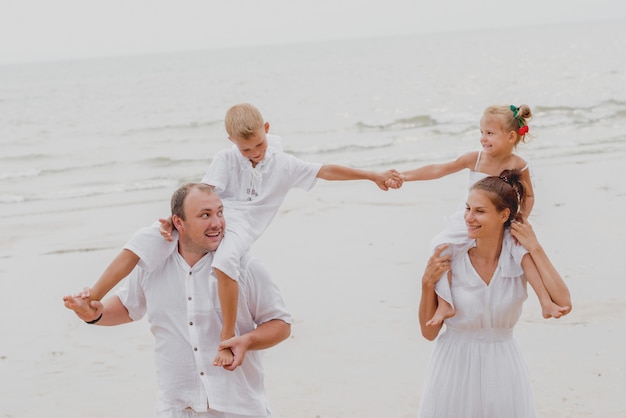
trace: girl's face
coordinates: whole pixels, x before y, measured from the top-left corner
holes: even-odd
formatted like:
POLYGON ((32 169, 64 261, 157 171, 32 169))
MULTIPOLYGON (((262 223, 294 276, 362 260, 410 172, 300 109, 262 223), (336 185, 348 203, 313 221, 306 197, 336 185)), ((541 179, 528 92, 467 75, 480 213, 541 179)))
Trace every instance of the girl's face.
POLYGON ((481 138, 480 142, 483 148, 483 152, 490 154, 511 153, 515 146, 515 142, 517 138, 517 133, 513 131, 507 132, 503 129, 503 125, 498 117, 493 115, 486 115, 481 118, 480 123, 481 138))
POLYGON ((475 239, 496 236, 501 233, 504 224, 507 220, 510 213, 509 208, 498 212, 489 195, 491 193, 483 190, 471 189, 466 203, 465 218, 467 229, 468 238, 475 239))

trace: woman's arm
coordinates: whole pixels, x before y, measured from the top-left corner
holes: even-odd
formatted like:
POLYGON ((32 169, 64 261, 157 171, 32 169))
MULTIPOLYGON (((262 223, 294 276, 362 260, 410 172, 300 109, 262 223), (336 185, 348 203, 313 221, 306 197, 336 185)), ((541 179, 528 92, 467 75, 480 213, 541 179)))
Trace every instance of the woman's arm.
POLYGON ((511 234, 516 239, 524 246, 531 256, 531 261, 525 256, 522 262, 522 266, 526 274, 539 274, 553 302, 560 306, 569 307, 570 312, 572 307, 570 292, 565 282, 552 263, 543 248, 540 244, 530 224, 526 223, 514 222, 511 226, 511 234))
POLYGON ((429 260, 422 278, 422 290, 418 313, 421 331, 424 338, 431 341, 435 339, 441 330, 443 323, 432 326, 425 325, 434 315, 438 305, 437 298, 435 291, 435 284, 450 267, 450 255, 441 256, 441 252, 449 246, 446 244, 437 248, 429 260))

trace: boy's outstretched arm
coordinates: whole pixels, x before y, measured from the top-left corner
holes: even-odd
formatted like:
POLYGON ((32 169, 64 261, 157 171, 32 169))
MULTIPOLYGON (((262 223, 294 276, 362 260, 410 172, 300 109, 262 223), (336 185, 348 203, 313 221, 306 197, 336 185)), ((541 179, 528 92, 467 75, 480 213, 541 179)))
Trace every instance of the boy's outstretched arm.
POLYGON ((316 177, 322 179, 331 181, 354 180, 371 180, 382 190, 387 191, 389 188, 385 182, 391 178, 401 181, 400 173, 395 170, 388 170, 384 173, 380 173, 371 171, 351 168, 343 166, 326 164, 321 167, 316 177))
POLYGON ((88 298, 91 300, 100 300, 124 278, 133 270, 138 263, 140 259, 135 253, 127 249, 123 249, 109 265, 96 282, 90 289, 90 294, 88 298))

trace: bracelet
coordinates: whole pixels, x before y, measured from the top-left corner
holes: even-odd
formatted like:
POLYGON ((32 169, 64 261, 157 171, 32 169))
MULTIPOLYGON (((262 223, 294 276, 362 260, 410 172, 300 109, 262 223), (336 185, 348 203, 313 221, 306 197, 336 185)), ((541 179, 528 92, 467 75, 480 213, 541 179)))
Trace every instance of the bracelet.
POLYGON ((95 324, 102 318, 103 314, 101 313, 97 318, 91 321, 84 321, 88 324, 95 324))

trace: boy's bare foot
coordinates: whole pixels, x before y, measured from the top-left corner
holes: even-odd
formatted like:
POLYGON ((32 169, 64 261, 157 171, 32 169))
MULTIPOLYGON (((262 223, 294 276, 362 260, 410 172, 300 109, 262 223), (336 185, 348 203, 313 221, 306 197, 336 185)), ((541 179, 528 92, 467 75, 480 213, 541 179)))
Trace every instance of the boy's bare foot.
POLYGON ((219 350, 218 352, 215 358, 214 357, 213 365, 222 367, 223 366, 227 366, 232 364, 234 359, 234 356, 230 348, 225 348, 227 349, 219 350))

